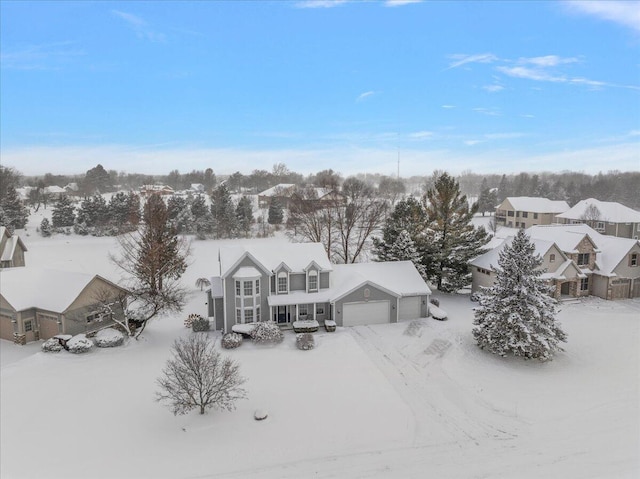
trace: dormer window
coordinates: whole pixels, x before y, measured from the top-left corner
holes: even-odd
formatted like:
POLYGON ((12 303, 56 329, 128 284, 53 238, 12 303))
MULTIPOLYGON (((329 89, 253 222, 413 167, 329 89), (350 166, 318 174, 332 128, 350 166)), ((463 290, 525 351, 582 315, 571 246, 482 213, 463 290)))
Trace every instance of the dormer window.
POLYGON ((555 262, 556 258, 556 255, 554 254, 550 254, 549 258, 549 262, 551 263, 555 262))
POLYGON ((288 291, 288 277, 287 273, 283 271, 283 272, 278 273, 277 282, 277 292, 280 294, 289 292, 288 291))
POLYGON ((309 292, 313 292, 318 290, 318 273, 316 270, 312 270, 309 272, 308 279, 308 290, 309 292))

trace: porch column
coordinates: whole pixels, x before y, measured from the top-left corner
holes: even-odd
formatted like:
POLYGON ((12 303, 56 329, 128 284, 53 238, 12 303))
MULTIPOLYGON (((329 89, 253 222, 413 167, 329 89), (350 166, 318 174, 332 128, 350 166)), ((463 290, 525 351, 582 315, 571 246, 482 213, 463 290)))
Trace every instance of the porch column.
POLYGON ((315 322, 316 318, 316 303, 313 303, 313 319, 315 322))
POLYGON ((293 321, 297 321, 298 319, 298 305, 297 302, 294 306, 294 316, 293 321))

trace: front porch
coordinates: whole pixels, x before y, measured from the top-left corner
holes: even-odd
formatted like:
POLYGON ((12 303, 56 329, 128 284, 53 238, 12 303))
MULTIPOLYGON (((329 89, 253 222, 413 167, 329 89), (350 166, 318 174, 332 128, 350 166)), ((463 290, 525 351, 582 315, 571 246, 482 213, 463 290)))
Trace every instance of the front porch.
POLYGON ((303 304, 295 304, 273 305, 269 307, 270 311, 270 319, 277 323, 283 329, 292 329, 295 323, 307 323, 315 322, 319 325, 323 325, 325 321, 332 319, 331 310, 331 305, 328 303, 305 303, 303 304))

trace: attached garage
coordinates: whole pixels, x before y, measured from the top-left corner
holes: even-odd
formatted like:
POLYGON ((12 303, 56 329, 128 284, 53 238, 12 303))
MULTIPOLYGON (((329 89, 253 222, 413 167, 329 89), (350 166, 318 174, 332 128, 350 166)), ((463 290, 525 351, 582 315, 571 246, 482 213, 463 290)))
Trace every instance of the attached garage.
POLYGON ((625 299, 630 297, 630 289, 631 283, 630 279, 623 278, 619 279, 611 280, 611 300, 621 299, 625 299))
POLYGON ((59 334, 59 327, 56 316, 42 314, 38 314, 38 318, 40 335, 40 339, 46 340, 54 336, 59 334))
POLYGON ((0 315, 0 338, 3 339, 13 341, 14 339, 13 332, 14 334, 14 329, 11 317, 4 315, 0 315))
POLYGON ((382 301, 376 301, 344 303, 343 308, 343 326, 351 326, 390 323, 390 301, 384 300, 382 301))
POLYGON ((416 319, 421 317, 421 297, 419 296, 400 297, 399 304, 399 320, 403 320, 416 319))

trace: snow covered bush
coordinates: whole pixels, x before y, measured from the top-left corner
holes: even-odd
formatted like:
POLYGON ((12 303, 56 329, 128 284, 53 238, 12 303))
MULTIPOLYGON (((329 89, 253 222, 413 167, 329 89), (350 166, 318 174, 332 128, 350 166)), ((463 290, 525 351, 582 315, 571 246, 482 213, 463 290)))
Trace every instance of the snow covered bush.
POLYGON ((226 349, 231 349, 239 347, 242 343, 243 340, 242 335, 234 332, 230 332, 223 335, 221 342, 222 347, 226 349))
POLYGON ((431 298, 429 302, 437 307, 441 304, 440 303, 439 300, 435 298, 431 298))
POLYGON ((208 319, 203 317, 199 315, 197 315, 198 317, 193 320, 192 325, 192 330, 195 332, 202 332, 209 331, 210 329, 210 324, 208 319))
POLYGON ((474 302, 478 302, 480 298, 480 292, 472 292, 470 296, 470 300, 474 302))
POLYGON ((310 333, 301 333, 296 335, 296 345, 298 349, 303 350, 309 350, 313 349, 315 345, 314 336, 310 333))
POLYGON ((484 290, 479 299, 480 306, 474 309, 473 335, 479 347, 504 357, 509 353, 526 358, 536 358, 544 361, 552 359, 554 352, 562 351, 559 342, 566 342, 567 337, 555 319, 557 304, 556 300, 550 296, 550 288, 541 277, 543 270, 539 269, 544 259, 538 254, 534 254, 535 247, 523 229, 519 230, 513 240, 500 251, 495 284, 484 290))
POLYGON ((258 322, 255 327, 250 334, 253 341, 257 343, 281 342, 283 339, 283 334, 277 324, 273 321, 266 321, 264 322, 258 322))
POLYGON ((432 305, 429 309, 433 318, 438 320, 443 321, 447 319, 447 314, 445 311, 434 305, 432 305))
POLYGON ((53 338, 48 338, 42 345, 42 351, 47 352, 58 352, 65 348, 63 348, 63 347, 58 340, 59 339, 53 338))
POLYGON ((75 354, 79 354, 84 353, 89 351, 94 347, 94 343, 83 334, 79 334, 72 337, 67 343, 67 347, 68 351, 75 354))
POLYGON ((121 346, 124 342, 124 335, 119 331, 113 328, 108 328, 98 332, 95 337, 95 342, 97 347, 104 348, 121 346))
POLYGON ((204 414, 207 409, 214 408, 226 410, 235 410, 235 400, 246 397, 246 391, 241 387, 245 380, 240 374, 238 363, 228 358, 223 358, 214 348, 214 342, 206 335, 191 335, 186 338, 182 338, 175 341, 172 350, 173 357, 168 360, 161 377, 156 380, 161 389, 156 394, 157 401, 167 402, 174 415, 187 413, 193 409, 199 408, 200 414, 204 414))
POLYGON ((185 327, 190 328, 192 328, 193 322, 193 321, 197 319, 202 318, 202 316, 198 314, 192 313, 193 314, 189 314, 187 318, 184 321, 184 323, 185 327))
POLYGON ((44 217, 42 221, 41 221, 39 229, 40 233, 43 237, 50 237, 52 233, 52 228, 50 223, 48 219, 44 217))

